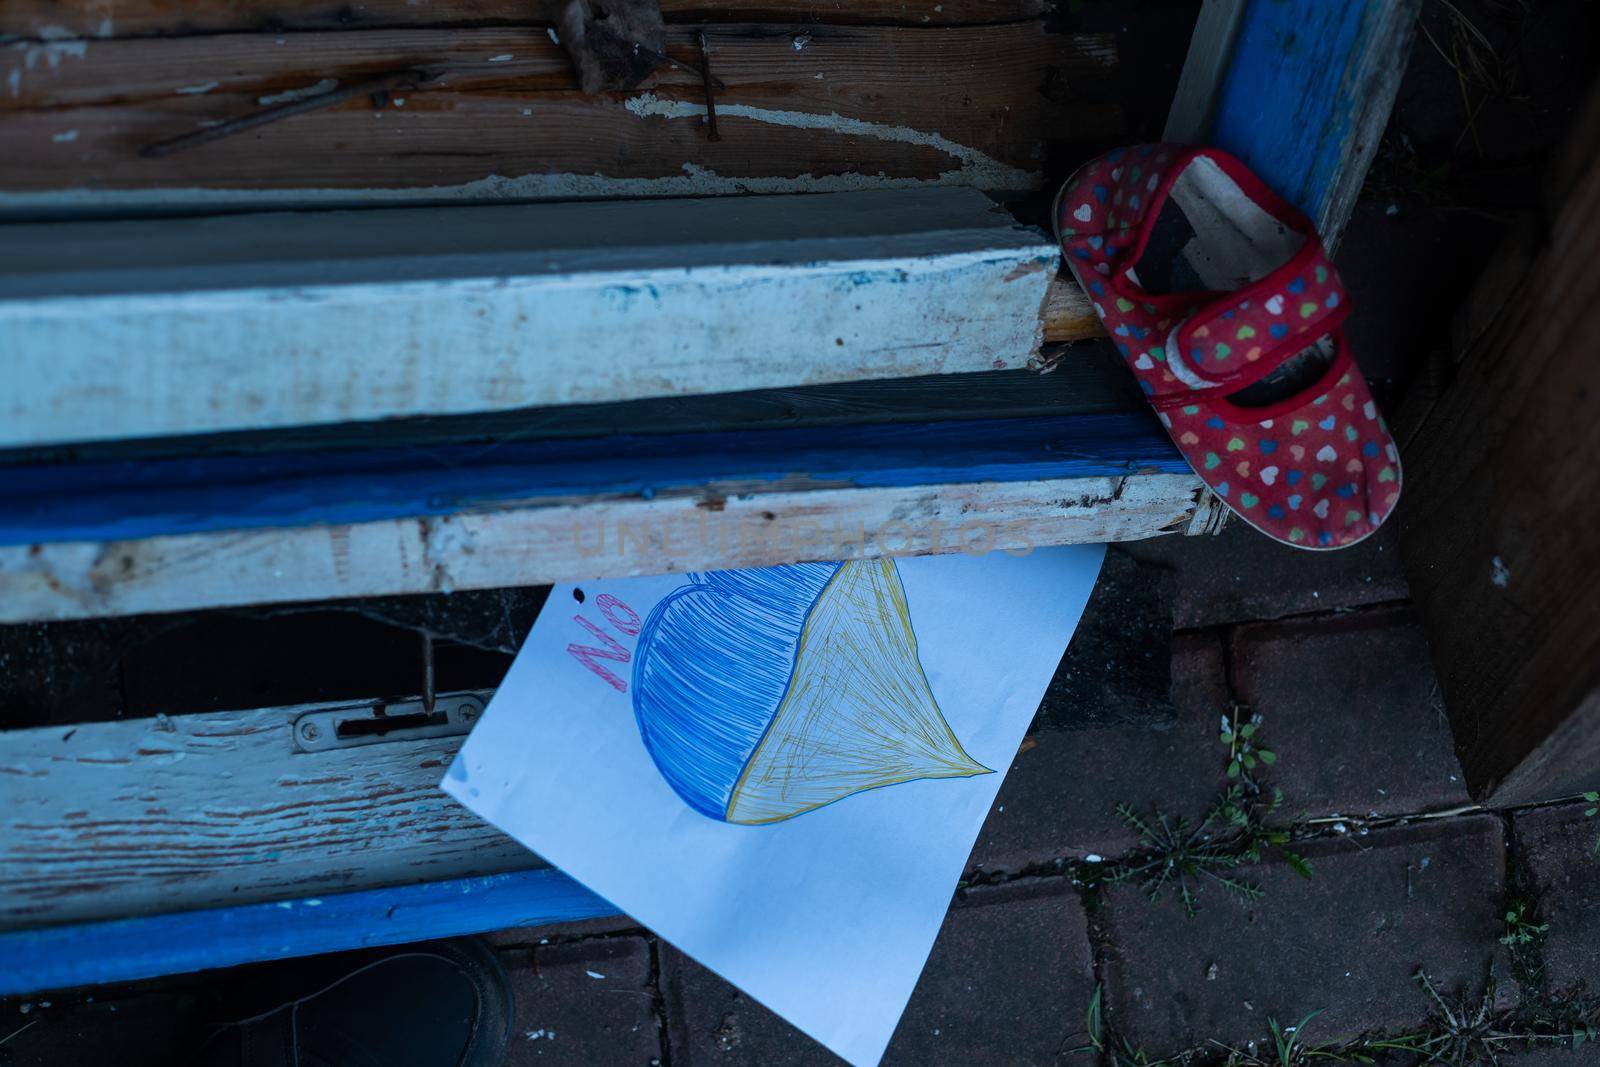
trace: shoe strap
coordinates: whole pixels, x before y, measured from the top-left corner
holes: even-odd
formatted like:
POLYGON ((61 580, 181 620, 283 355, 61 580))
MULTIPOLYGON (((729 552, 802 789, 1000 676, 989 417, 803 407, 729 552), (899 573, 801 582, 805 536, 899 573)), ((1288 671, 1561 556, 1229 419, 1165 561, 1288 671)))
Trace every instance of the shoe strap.
POLYGON ((1292 258, 1260 279, 1234 291, 1217 294, 1174 330, 1173 338, 1183 362, 1209 388, 1223 388, 1233 392, 1269 374, 1288 359, 1339 328, 1350 310, 1347 292, 1321 241, 1313 235, 1292 258))

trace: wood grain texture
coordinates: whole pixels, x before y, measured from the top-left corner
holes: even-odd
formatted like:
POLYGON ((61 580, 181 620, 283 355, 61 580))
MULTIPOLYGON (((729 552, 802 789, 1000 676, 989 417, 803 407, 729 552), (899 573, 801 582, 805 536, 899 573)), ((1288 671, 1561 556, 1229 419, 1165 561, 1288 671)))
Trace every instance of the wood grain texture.
POLYGON ((1600 786, 1600 527, 1595 520, 1600 478, 1592 458, 1600 448, 1600 424, 1592 415, 1600 374, 1593 355, 1600 343, 1600 264, 1591 253, 1600 241, 1600 144, 1589 130, 1588 169, 1555 219, 1546 249, 1532 265, 1517 297, 1504 302, 1462 358, 1456 379, 1433 404, 1406 447, 1407 496, 1400 510, 1402 547, 1412 590, 1423 616, 1467 781, 1475 796, 1497 807, 1546 800, 1600 786))
POLYGON ((1064 343, 1106 335, 1105 327, 1094 310, 1092 302, 1070 275, 1061 272, 1051 279, 1041 311, 1044 343, 1064 343))
POLYGON ((1335 246, 1349 216, 1388 119, 1410 49, 1420 0, 1249 0, 1237 26, 1231 60, 1212 109, 1209 141, 1237 155, 1273 188, 1311 217, 1330 246, 1335 246))
POLYGON ((651 203, 525 205, 0 227, 0 324, 15 389, 0 394, 0 447, 466 413, 1025 366, 1037 353, 1042 333, 1038 313, 1059 254, 1043 234, 1017 226, 979 192, 959 189, 915 189, 806 198, 720 198, 677 203, 665 216, 651 203))
POLYGON ((289 724, 319 704, 233 713, 181 716, 0 733, 0 777, 7 799, 0 820, 0 928, 139 915, 505 871, 532 866, 530 853, 436 789, 463 737, 388 743, 314 753, 296 751, 289 724))
MULTIPOLYGON (((710 32, 713 71, 729 86, 717 99, 722 142, 709 142, 702 128, 703 96, 697 77, 666 69, 648 92, 590 98, 578 93, 568 57, 540 28, 422 29, 18 43, 0 50, 0 205, 10 211, 148 204, 308 204, 485 199, 831 190, 931 183, 1023 190, 1039 185, 1046 141, 1064 137, 1113 137, 1122 123, 1116 106, 1056 103, 1038 91, 1045 76, 1085 85, 1108 76, 1117 61, 1110 36, 1051 34, 1037 21, 976 28, 927 29, 815 25, 801 33, 768 24, 721 24, 710 32), (439 79, 376 110, 366 99, 292 118, 161 159, 140 158, 139 148, 258 109, 262 100, 412 66, 446 71, 439 79)), ((693 31, 668 28, 669 53, 687 62, 699 61, 693 31)))
MULTIPOLYGON (((9 0, 0 7, 0 35, 37 40, 187 35, 228 32, 275 32, 325 29, 352 30, 414 26, 553 25, 561 0, 428 0, 427 4, 400 0, 239 0, 223 4, 210 0, 9 0)), ((692 23, 739 21, 927 26, 985 25, 1034 19, 1047 13, 1047 0, 662 0, 662 13, 669 22, 692 23)))
POLYGON ((0 623, 175 611, 214 606, 485 588, 845 558, 1107 542, 1206 529, 1217 506, 1192 474, 1155 474, 955 483, 934 479, 920 485, 860 488, 796 485, 715 484, 687 494, 494 509, 439 516, 352 524, 215 532, 98 543, 76 542, 0 547, 0 623))
POLYGON ((431 448, 445 445, 603 437, 618 434, 652 435, 837 428, 876 425, 1144 412, 1146 402, 1120 356, 1107 345, 1051 346, 1041 358, 1050 365, 1048 373, 1025 369, 887 379, 594 404, 578 404, 451 416, 385 420, 382 424, 360 423, 196 436, 124 439, 0 452, 0 483, 6 467, 75 463, 116 463, 223 455, 371 449, 379 435, 385 448, 431 448))
POLYGON ((1189 473, 1190 468, 1149 413, 878 424, 811 429, 572 438, 391 448, 373 443, 360 450, 224 454, 126 462, 0 466, 0 544, 133 540, 166 535, 323 524, 342 525, 498 508, 588 504, 635 497, 696 496, 734 485, 750 495, 787 487, 873 488, 1111 476, 1135 472, 1189 473))

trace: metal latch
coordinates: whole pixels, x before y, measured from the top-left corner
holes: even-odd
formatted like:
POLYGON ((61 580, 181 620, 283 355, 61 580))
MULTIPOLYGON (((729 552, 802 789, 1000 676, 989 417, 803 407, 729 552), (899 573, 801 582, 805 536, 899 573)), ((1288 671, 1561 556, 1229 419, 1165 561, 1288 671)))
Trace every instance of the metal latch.
POLYGON ((298 751, 315 752, 388 742, 466 735, 484 711, 486 701, 479 693, 437 694, 430 712, 422 699, 391 702, 368 702, 308 712, 293 721, 292 737, 298 751))

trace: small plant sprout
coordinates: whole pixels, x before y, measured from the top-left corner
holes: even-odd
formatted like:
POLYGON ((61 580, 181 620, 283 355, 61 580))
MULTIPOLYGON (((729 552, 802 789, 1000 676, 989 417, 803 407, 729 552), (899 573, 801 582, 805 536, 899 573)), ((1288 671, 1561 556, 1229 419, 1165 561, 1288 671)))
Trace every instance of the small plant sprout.
POLYGON ((1228 714, 1222 716, 1220 742, 1228 748, 1227 776, 1231 779, 1239 778, 1243 774, 1248 781, 1258 764, 1271 765, 1277 760, 1276 752, 1265 747, 1257 735, 1261 724, 1261 717, 1257 715, 1246 715, 1246 709, 1236 703, 1228 714))
POLYGON ((1534 913, 1535 908, 1525 901, 1514 901, 1505 914, 1505 932, 1499 939, 1500 943, 1514 949, 1524 947, 1537 945, 1549 930, 1549 924, 1537 922, 1534 913))
POLYGON ((1265 821, 1281 803, 1281 793, 1275 790, 1269 802, 1247 795, 1243 785, 1231 785, 1196 825, 1182 817, 1173 818, 1159 811, 1146 817, 1128 804, 1118 805, 1117 812, 1141 839, 1143 854, 1115 867, 1107 876, 1109 883, 1136 882, 1154 904, 1170 891, 1179 898, 1190 918, 1198 912, 1198 895, 1208 881, 1247 901, 1260 898, 1263 889, 1232 872, 1243 866, 1260 862, 1265 851, 1274 848, 1288 866, 1303 877, 1313 877, 1312 865, 1301 856, 1284 848, 1293 840, 1289 830, 1266 827, 1265 821))
POLYGON ((1089 1044, 1070 1050, 1070 1054, 1096 1054, 1113 1067, 1161 1067, 1169 1061, 1163 1060, 1151 1060, 1146 1053, 1135 1047, 1125 1039, 1119 1041, 1107 1033, 1102 1014, 1102 988, 1097 985, 1090 1001, 1086 1016, 1086 1028, 1089 1044))
MULTIPOLYGON (((1600 813, 1600 792, 1589 791, 1582 794, 1584 800, 1590 805, 1584 812, 1585 816, 1592 818, 1600 813)), ((1595 844, 1592 850, 1593 854, 1600 854, 1600 836, 1597 836, 1595 844)))

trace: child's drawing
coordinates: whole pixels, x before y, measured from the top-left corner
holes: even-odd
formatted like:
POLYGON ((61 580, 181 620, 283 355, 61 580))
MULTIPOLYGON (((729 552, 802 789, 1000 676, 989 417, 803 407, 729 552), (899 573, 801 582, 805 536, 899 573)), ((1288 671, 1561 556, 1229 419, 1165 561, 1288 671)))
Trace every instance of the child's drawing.
POLYGON ((635 662, 633 706, 642 739, 664 778, 689 806, 711 818, 740 824, 765 824, 785 820, 861 791, 922 778, 968 777, 992 772, 968 756, 944 719, 924 675, 901 578, 893 560, 868 560, 701 574, 659 602, 644 625, 635 662))

